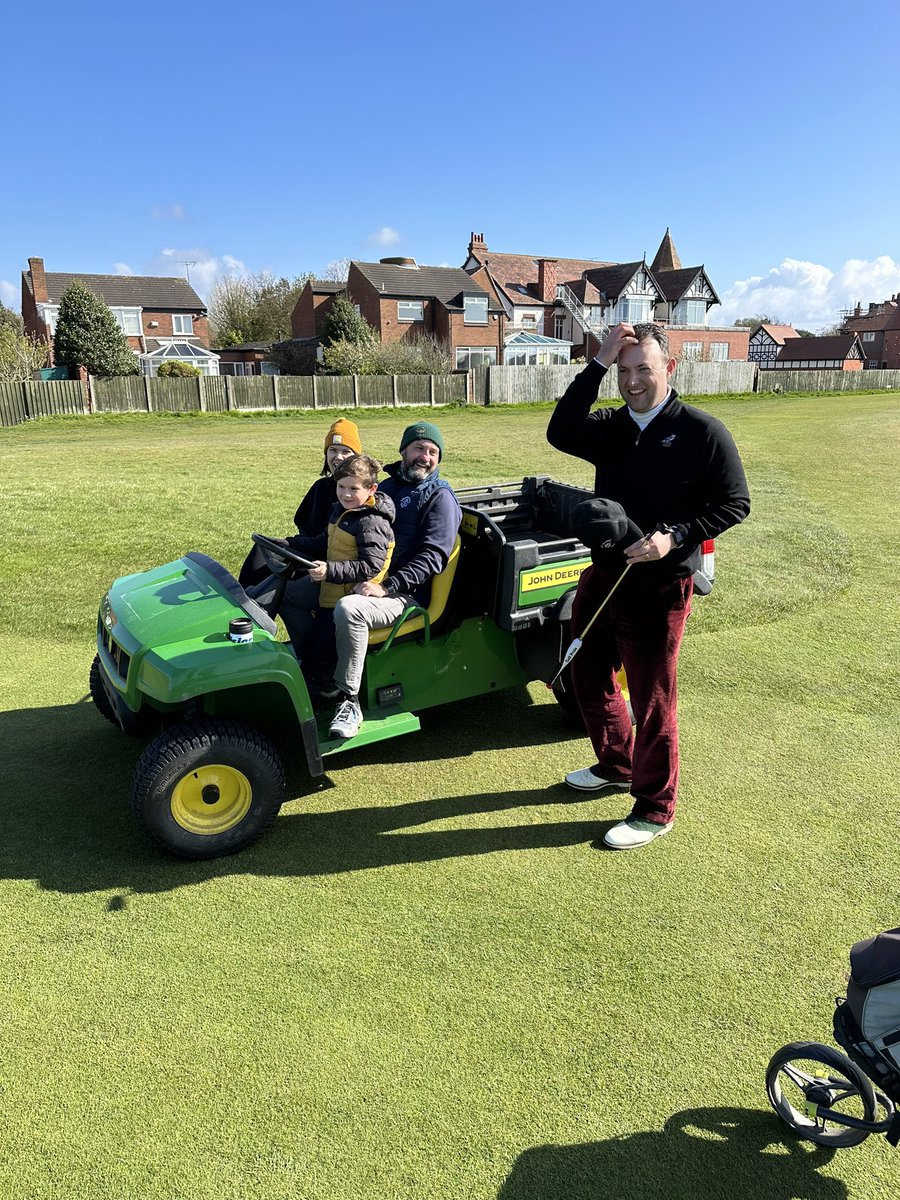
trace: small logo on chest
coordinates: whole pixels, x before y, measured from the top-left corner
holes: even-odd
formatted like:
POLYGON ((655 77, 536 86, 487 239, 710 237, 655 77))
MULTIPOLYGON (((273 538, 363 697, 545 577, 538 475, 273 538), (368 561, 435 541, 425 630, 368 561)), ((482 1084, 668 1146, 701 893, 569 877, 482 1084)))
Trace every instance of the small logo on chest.
POLYGON ((670 448, 675 439, 676 434, 671 434, 660 440, 663 447, 670 448))

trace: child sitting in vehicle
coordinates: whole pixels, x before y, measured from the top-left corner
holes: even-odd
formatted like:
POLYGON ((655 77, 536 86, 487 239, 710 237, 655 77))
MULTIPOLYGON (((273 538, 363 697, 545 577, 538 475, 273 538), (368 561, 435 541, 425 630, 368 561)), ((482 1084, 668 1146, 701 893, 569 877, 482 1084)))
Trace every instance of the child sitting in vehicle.
POLYGON ((311 695, 330 697, 336 695, 332 680, 337 659, 333 614, 337 602, 361 582, 379 583, 387 573, 394 545, 392 523, 396 514, 391 497, 377 491, 381 464, 369 456, 357 454, 339 463, 334 472, 337 495, 326 532, 316 537, 291 536, 286 545, 305 558, 315 560, 308 579, 320 585, 315 609, 299 605, 287 589, 282 606, 282 617, 287 612, 285 623, 292 632, 292 643, 302 666, 311 695))

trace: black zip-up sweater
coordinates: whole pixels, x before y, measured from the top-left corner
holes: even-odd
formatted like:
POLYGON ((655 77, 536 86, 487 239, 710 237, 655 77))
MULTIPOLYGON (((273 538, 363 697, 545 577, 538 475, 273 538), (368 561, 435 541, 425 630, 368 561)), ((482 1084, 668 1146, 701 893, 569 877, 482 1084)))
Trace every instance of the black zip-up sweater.
POLYGON ((631 417, 626 405, 590 411, 607 368, 593 361, 575 378, 557 405, 547 429, 548 442, 556 448, 595 465, 595 494, 620 502, 630 518, 647 534, 662 524, 678 528, 685 540, 661 560, 641 566, 675 576, 690 576, 700 565, 700 544, 742 521, 750 511, 749 490, 740 457, 730 433, 719 420, 679 400, 674 389, 659 414, 642 431, 631 417))

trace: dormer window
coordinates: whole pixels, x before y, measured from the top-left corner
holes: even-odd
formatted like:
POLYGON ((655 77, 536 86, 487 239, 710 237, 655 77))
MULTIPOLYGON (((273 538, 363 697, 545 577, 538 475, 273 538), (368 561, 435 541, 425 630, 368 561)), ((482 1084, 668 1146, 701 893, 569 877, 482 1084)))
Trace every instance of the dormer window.
POLYGON ((682 300, 675 306, 674 319, 674 324, 689 325, 706 324, 707 306, 705 300, 682 300))
POLYGON ((463 299, 464 311, 464 325, 486 325, 488 321, 488 295, 464 295, 463 299))

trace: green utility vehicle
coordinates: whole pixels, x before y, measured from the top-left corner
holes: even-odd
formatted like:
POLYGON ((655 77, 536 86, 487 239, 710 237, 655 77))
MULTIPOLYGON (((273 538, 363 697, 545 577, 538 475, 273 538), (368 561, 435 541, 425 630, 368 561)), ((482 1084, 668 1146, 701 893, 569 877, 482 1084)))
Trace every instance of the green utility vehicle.
MULTIPOLYGON (((184 858, 211 858, 242 849, 258 838, 274 820, 285 797, 284 767, 270 736, 280 730, 302 743, 312 778, 323 776, 329 759, 369 744, 420 729, 418 713, 433 706, 552 677, 570 636, 568 622, 579 574, 590 561, 587 549, 568 532, 571 510, 592 493, 542 476, 508 484, 456 490, 464 517, 447 569, 433 581, 429 609, 409 608, 391 629, 372 631, 360 696, 365 718, 357 736, 345 741, 328 740, 328 716, 314 711, 300 665, 289 643, 277 639, 275 619, 279 596, 265 612, 219 562, 195 552, 157 568, 116 580, 101 601, 89 690, 102 715, 135 736, 158 731, 137 762, 130 798, 136 819, 152 840, 168 851, 184 858)), ((301 569, 304 561, 276 542, 254 535, 272 570, 286 580, 301 569)), ((565 706, 572 702, 562 684, 556 695, 565 706)))

